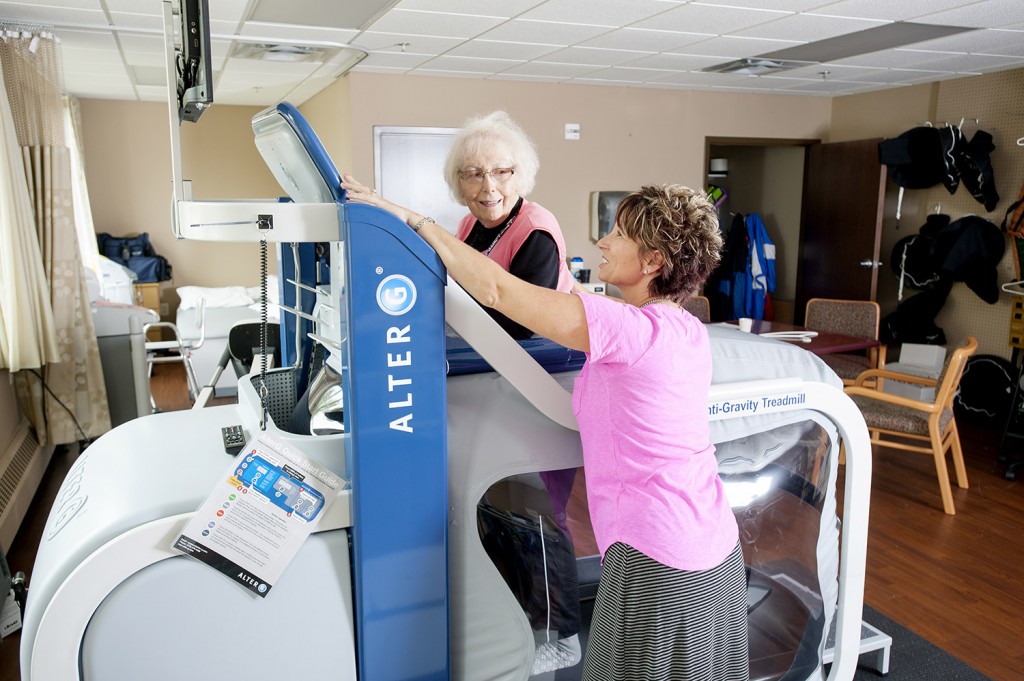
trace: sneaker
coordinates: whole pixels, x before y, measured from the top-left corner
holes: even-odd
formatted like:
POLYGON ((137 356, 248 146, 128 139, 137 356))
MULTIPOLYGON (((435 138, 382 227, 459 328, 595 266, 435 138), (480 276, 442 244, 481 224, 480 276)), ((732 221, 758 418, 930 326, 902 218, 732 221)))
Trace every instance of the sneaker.
POLYGON ((578 664, 582 657, 578 634, 564 639, 546 642, 537 646, 531 676, 554 671, 578 664))

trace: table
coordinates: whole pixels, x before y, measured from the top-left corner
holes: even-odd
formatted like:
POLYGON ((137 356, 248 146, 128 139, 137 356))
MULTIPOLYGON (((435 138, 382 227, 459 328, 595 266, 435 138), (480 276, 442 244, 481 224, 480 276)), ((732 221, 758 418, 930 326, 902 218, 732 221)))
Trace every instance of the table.
MULTIPOLYGON (((751 332, 757 334, 784 332, 807 332, 814 331, 817 335, 811 338, 807 343, 796 341, 796 344, 817 355, 852 352, 880 346, 880 342, 876 340, 823 331, 809 329, 805 327, 775 321, 761 320, 753 320, 751 332)), ((735 321, 728 324, 736 325, 735 321)))

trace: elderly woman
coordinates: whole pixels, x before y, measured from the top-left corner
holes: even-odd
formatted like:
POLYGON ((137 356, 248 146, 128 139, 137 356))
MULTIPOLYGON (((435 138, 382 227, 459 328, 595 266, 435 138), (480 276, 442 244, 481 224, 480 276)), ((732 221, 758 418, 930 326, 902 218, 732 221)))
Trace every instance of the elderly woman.
MULTIPOLYGON (((532 192, 539 167, 539 159, 533 143, 517 123, 504 111, 495 112, 468 120, 453 141, 444 168, 444 176, 454 199, 469 209, 469 214, 458 224, 456 236, 515 276, 532 284, 568 292, 575 282, 567 267, 564 239, 558 223, 553 214, 539 205, 523 198, 532 192)), ((530 338, 532 331, 492 309, 489 314, 516 340, 530 338)))
POLYGON ((615 229, 597 244, 603 255, 599 278, 620 288, 624 301, 583 293, 568 294, 529 284, 511 275, 416 211, 388 203, 346 174, 343 182, 350 200, 380 206, 407 222, 439 255, 455 279, 478 300, 541 335, 587 353, 587 360, 574 388, 573 405, 580 428, 592 524, 604 564, 584 666, 583 679, 653 678, 718 681, 747 680, 748 671, 745 573, 737 526, 719 477, 709 433, 707 402, 711 376, 710 344, 705 326, 680 307, 718 265, 722 243, 714 207, 701 193, 682 186, 645 187, 624 197, 617 211, 615 229))

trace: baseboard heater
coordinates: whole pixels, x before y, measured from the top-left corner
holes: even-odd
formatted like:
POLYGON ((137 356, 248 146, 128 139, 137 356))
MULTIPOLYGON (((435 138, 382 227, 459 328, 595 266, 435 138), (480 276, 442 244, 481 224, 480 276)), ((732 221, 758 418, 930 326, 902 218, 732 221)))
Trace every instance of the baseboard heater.
POLYGON ((14 538, 26 514, 54 451, 54 447, 41 445, 28 421, 24 418, 19 422, 12 439, 0 458, 0 545, 5 555, 9 550, 14 538))

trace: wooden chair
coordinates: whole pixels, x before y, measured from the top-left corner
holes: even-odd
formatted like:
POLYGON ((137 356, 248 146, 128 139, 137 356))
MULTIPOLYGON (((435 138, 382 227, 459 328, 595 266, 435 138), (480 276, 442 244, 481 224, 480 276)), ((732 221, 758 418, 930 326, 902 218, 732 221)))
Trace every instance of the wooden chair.
POLYGON ((695 295, 689 297, 683 301, 682 307, 704 324, 710 323, 710 303, 708 297, 701 295, 695 295))
POLYGON ((963 345, 947 355, 946 363, 937 380, 885 370, 874 369, 863 372, 853 385, 844 389, 861 411, 869 431, 872 444, 933 455, 944 511, 952 516, 955 511, 945 453, 951 450, 958 486, 965 489, 969 486, 953 408, 953 401, 967 361, 977 348, 977 340, 968 336, 963 345), (867 387, 867 383, 880 378, 936 387, 934 402, 925 402, 867 387))
MULTIPOLYGON (((811 298, 806 304, 804 326, 809 329, 830 332, 876 340, 879 338, 880 308, 876 301, 811 298)), ((837 353, 820 356, 822 360, 843 380, 844 385, 852 385, 860 374, 869 369, 884 369, 886 350, 884 344, 870 349, 865 353, 837 353)))

